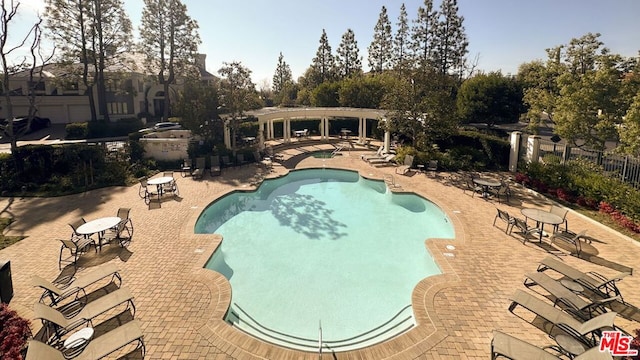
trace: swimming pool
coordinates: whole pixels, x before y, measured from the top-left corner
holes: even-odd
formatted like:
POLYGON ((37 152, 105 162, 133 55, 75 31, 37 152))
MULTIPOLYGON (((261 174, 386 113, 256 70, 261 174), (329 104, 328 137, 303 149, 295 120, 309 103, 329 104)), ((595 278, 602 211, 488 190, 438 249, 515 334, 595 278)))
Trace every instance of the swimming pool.
POLYGON ((434 203, 414 194, 395 194, 388 191, 384 182, 365 179, 352 171, 328 169, 296 170, 284 177, 265 181, 256 192, 234 192, 215 201, 202 212, 195 226, 195 233, 220 233, 225 238, 205 267, 219 272, 229 280, 232 290, 232 304, 226 320, 245 331, 266 341, 289 347, 306 349, 318 341, 320 323, 323 331, 323 342, 333 349, 344 350, 367 346, 398 335, 415 325, 410 305, 413 288, 420 280, 441 272, 423 245, 426 238, 454 238, 453 227, 447 216, 434 203))

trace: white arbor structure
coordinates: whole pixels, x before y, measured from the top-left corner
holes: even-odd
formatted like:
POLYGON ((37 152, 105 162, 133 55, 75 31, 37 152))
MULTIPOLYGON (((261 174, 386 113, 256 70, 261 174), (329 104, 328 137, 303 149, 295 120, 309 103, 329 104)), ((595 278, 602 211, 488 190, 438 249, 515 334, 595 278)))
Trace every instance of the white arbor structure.
MULTIPOLYGON (((257 117, 259 126, 258 134, 260 137, 260 144, 264 144, 264 141, 275 139, 274 123, 277 121, 283 121, 283 141, 286 143, 291 141, 292 134, 291 125, 292 119, 320 119, 320 126, 319 130, 321 140, 329 139, 329 124, 332 118, 358 118, 358 143, 364 143, 366 139, 367 127, 366 119, 376 119, 384 121, 386 114, 386 110, 357 108, 342 108, 317 107, 313 108, 265 108, 258 110, 247 112, 247 115, 251 115, 257 117)), ((230 148, 230 129, 225 125, 225 145, 230 148)), ((385 132, 384 143, 385 151, 389 151, 390 141, 390 134, 385 132)))

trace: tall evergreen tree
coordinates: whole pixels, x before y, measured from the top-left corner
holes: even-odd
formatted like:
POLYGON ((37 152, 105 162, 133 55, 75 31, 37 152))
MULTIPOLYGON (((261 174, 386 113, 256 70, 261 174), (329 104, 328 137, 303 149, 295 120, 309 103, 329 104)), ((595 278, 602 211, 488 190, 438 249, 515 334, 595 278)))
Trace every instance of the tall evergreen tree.
POLYGON ((325 29, 323 29, 321 37, 319 41, 320 44, 315 57, 313 58, 311 67, 312 71, 310 75, 312 79, 308 79, 314 87, 326 81, 330 81, 334 78, 335 64, 335 59, 332 52, 325 29))
POLYGON ((579 38, 572 38, 566 49, 566 61, 571 72, 578 75, 584 75, 590 71, 594 71, 596 67, 596 63, 599 57, 609 52, 607 48, 603 48, 604 43, 599 40, 601 33, 589 33, 579 38))
POLYGON ((401 6, 400 13, 398 18, 396 34, 394 38, 393 49, 393 67, 397 69, 403 67, 405 67, 410 57, 410 29, 405 5, 404 2, 401 6))
POLYGON ((337 75, 342 78, 345 78, 358 73, 362 73, 361 59, 359 55, 359 50, 355 39, 355 35, 352 29, 348 29, 342 37, 342 40, 337 50, 336 63, 337 61, 337 75))
POLYGON ((164 100, 163 119, 167 121, 170 111, 170 97, 169 86, 175 83, 177 76, 187 76, 196 70, 195 57, 200 40, 197 22, 189 17, 186 6, 179 0, 144 0, 145 4, 142 15, 140 33, 142 41, 141 45, 145 58, 148 70, 157 74, 159 83, 164 87, 164 100))
POLYGON ((454 73, 462 76, 465 65, 468 43, 465 31, 463 24, 464 18, 458 15, 458 11, 457 0, 443 0, 440 9, 439 20, 436 25, 435 50, 435 64, 440 74, 450 74, 454 73))
MULTIPOLYGON (((93 91, 94 85, 97 89, 99 113, 108 121, 109 115, 107 110, 106 93, 106 83, 104 71, 109 66, 126 62, 125 54, 131 50, 132 44, 132 26, 121 0, 46 0, 45 16, 47 20, 48 29, 54 40, 63 62, 72 65, 69 69, 70 77, 76 77, 81 78, 89 99, 92 120, 97 120, 96 106, 93 91), (74 65, 79 62, 83 64, 81 73, 76 73, 74 65)), ((74 82, 73 78, 68 80, 70 82, 74 82)))
POLYGON ((424 0, 424 7, 419 7, 417 17, 414 21, 411 34, 411 48, 417 65, 423 69, 427 69, 433 62, 434 50, 435 43, 434 42, 438 14, 433 8, 433 4, 432 0, 424 0))
POLYGON ((391 28, 391 24, 388 17, 386 7, 382 6, 381 12, 378 20, 374 28, 374 34, 373 39, 368 49, 368 60, 371 71, 376 72, 381 72, 388 69, 392 62, 392 51, 393 41, 391 28))
POLYGON ((278 94, 282 92, 286 88, 287 84, 291 84, 293 82, 292 77, 292 73, 289 65, 284 60, 282 52, 280 52, 278 59, 278 63, 276 69, 273 79, 272 86, 274 93, 278 94))

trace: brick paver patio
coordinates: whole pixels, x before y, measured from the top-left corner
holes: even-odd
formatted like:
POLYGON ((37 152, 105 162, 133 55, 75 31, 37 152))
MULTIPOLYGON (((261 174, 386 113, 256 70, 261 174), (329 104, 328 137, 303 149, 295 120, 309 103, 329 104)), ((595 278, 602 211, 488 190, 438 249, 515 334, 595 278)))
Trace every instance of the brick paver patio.
MULTIPOLYGON (((58 268, 59 238, 69 238, 69 223, 81 216, 88 220, 104 216, 115 216, 118 207, 130 207, 135 230, 132 243, 125 250, 113 244, 104 248, 101 253, 84 256, 80 261, 81 270, 106 262, 116 263, 122 271, 123 284, 133 292, 137 309, 136 316, 142 323, 148 359, 318 359, 318 354, 297 352, 268 345, 243 334, 221 320, 228 305, 231 290, 224 277, 201 268, 221 239, 218 235, 193 235, 193 227, 200 212, 214 199, 234 189, 250 190, 260 169, 254 164, 224 170, 221 177, 206 176, 203 180, 177 177, 181 197, 147 205, 138 196, 138 186, 101 189, 81 194, 56 198, 26 198, 0 199, 1 215, 16 218, 6 235, 23 235, 27 238, 8 248, 0 250, 0 260, 11 260, 15 296, 10 305, 28 319, 33 319, 32 306, 41 293, 29 284, 33 273, 51 280, 60 274, 58 268)), ((382 179, 385 174, 391 174, 404 190, 414 191, 433 201, 445 210, 454 223, 457 239, 428 240, 426 244, 445 274, 424 280, 415 287, 413 298, 414 310, 419 326, 396 339, 367 349, 323 356, 341 359, 487 359, 493 330, 498 329, 541 346, 553 344, 553 340, 537 328, 508 312, 508 297, 517 289, 523 289, 524 274, 535 270, 539 261, 549 255, 548 248, 529 242, 523 245, 517 235, 505 235, 503 222, 492 226, 497 207, 519 216, 522 207, 549 208, 551 201, 517 186, 509 205, 467 194, 452 181, 449 173, 438 173, 434 177, 423 174, 395 175, 393 167, 373 168, 360 159, 363 150, 355 150, 330 159, 319 159, 299 155, 284 163, 298 168, 325 166, 358 170, 364 176, 382 179), (448 244, 455 245, 455 250, 446 249, 448 244)), ((616 266, 634 267, 640 258, 640 244, 573 212, 567 215, 569 228, 579 231, 585 228, 594 240, 586 253, 594 255, 587 261, 571 256, 560 256, 562 260, 581 269, 613 274, 616 266)), ((640 278, 635 275, 624 279, 619 286, 627 302, 640 306, 640 278)), ((629 332, 640 327, 640 312, 630 314, 636 321, 619 317, 615 323, 629 332)), ((286 158, 323 147, 316 145, 301 149, 284 150, 286 158)), ((287 167, 277 164, 270 176, 286 173, 287 167)))

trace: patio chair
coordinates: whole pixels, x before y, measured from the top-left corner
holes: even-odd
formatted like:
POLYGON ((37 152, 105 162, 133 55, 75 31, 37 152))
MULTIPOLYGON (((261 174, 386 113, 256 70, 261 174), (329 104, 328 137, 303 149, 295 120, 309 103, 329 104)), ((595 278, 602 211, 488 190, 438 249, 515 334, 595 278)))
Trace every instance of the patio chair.
POLYGON ((82 306, 70 316, 57 309, 38 302, 34 303, 34 318, 41 320, 44 326, 53 331, 52 338, 59 339, 66 334, 79 327, 89 325, 95 328, 94 320, 101 315, 126 303, 126 310, 131 310, 132 314, 135 315, 135 306, 133 302, 133 296, 129 290, 125 288, 120 288, 82 306))
POLYGON ((541 272, 536 272, 532 273, 527 273, 524 283, 525 287, 531 287, 535 285, 539 285, 543 288, 555 298, 554 305, 560 303, 565 304, 565 310, 573 315, 585 320, 590 319, 597 315, 607 312, 605 305, 613 301, 619 300, 620 296, 587 300, 566 287, 560 282, 541 272))
POLYGON ((514 226, 515 222, 515 219, 506 211, 501 210, 496 208, 497 212, 493 222, 493 226, 495 227, 496 221, 499 219, 505 222, 506 226, 505 230, 505 234, 508 234, 510 229, 514 226))
POLYGON ((192 161, 189 159, 184 159, 181 168, 181 176, 183 177, 190 176, 192 173, 192 161))
POLYGON ((470 175, 465 175, 464 182, 465 180, 463 191, 463 193, 466 193, 466 191, 470 191, 472 193, 472 197, 474 197, 476 193, 477 193, 481 194, 483 191, 482 187, 478 185, 473 182, 473 177, 470 175))
POLYGON ((97 245, 94 239, 87 237, 85 238, 80 238, 76 240, 66 240, 60 239, 61 243, 59 258, 59 269, 62 270, 62 263, 65 262, 72 264, 77 268, 77 261, 80 255, 88 252, 92 244, 96 253, 97 253, 97 245), (70 256, 63 260, 63 253, 66 248, 70 252, 70 256))
MULTIPOLYGON (((499 357, 504 357, 515 360, 527 360, 531 359, 544 360, 558 360, 562 358, 547 351, 544 349, 552 349, 560 354, 565 352, 557 345, 546 346, 542 348, 534 345, 502 332, 498 331, 494 331, 491 343, 491 360, 496 359, 499 357)), ((601 352, 599 347, 594 347, 577 356, 573 357, 574 360, 612 360, 613 358, 609 352, 601 352)))
POLYGON ((120 246, 124 247, 126 243, 131 241, 134 229, 131 218, 129 216, 131 208, 119 208, 117 212, 117 217, 121 218, 120 223, 115 227, 109 230, 104 234, 103 239, 106 239, 106 241, 118 240, 120 246))
POLYGON ((214 155, 210 157, 210 175, 213 176, 217 176, 221 175, 220 158, 218 155, 214 155))
POLYGON ((147 183, 147 179, 141 179, 140 181, 139 196, 144 199, 145 203, 149 205, 152 196, 158 196, 157 187, 151 187, 151 190, 147 183))
POLYGON ((80 234, 77 233, 77 228, 86 223, 86 220, 82 217, 73 222, 69 223, 69 225, 72 229, 71 240, 74 241, 79 241, 85 238, 87 236, 80 234))
MULTIPOLYGON (((550 212, 559 216, 563 219, 563 222, 565 227, 565 231, 568 231, 568 222, 566 218, 567 213, 568 215, 568 210, 559 206, 555 205, 551 205, 551 207, 549 211, 550 212)), ((554 225, 554 232, 557 232, 561 224, 557 224, 559 225, 554 225)))
POLYGON ((399 174, 406 175, 406 173, 410 171, 411 167, 413 166, 414 156, 412 155, 405 155, 403 165, 400 166, 395 169, 396 174, 399 174))
POLYGON ((570 245, 574 247, 576 256, 581 254, 582 248, 582 241, 581 239, 585 238, 586 234, 586 229, 577 234, 571 234, 563 232, 557 232, 553 234, 550 238, 551 244, 555 242, 562 242, 570 245))
POLYGON ((531 227, 527 224, 525 220, 516 217, 512 217, 513 221, 513 224, 510 231, 508 232, 509 236, 513 231, 514 228, 517 228, 519 234, 523 239, 523 244, 529 239, 534 239, 538 238, 533 234, 538 234, 540 230, 536 227, 531 227))
POLYGON ((367 160, 366 161, 370 164, 368 165, 377 166, 384 166, 389 165, 391 161, 395 158, 396 154, 389 154, 385 155, 381 158, 371 158, 367 160))
POLYGON ((425 170, 433 174, 437 171, 438 167, 438 160, 429 160, 429 161, 425 170))
POLYGON ((597 316, 586 321, 582 321, 578 320, 568 313, 522 290, 516 290, 514 294, 508 299, 512 301, 508 310, 516 316, 521 317, 513 312, 518 305, 524 308, 552 324, 547 333, 551 336, 554 327, 557 327, 564 332, 578 339, 582 339, 590 346, 594 346, 598 343, 602 330, 615 330, 614 321, 618 313, 613 312, 608 312, 597 316))
POLYGON ((118 287, 122 284, 122 280, 119 274, 119 270, 113 263, 107 263, 96 267, 87 273, 77 277, 67 284, 58 284, 51 282, 36 275, 32 276, 31 285, 42 288, 43 292, 38 302, 43 303, 45 299, 49 299, 49 305, 56 305, 61 301, 68 298, 73 294, 77 298, 82 295, 87 295, 86 288, 104 279, 109 279, 109 282, 118 282, 118 287))
POLYGON ((222 163, 224 167, 229 167, 234 165, 232 161, 231 161, 229 156, 228 155, 224 155, 220 158, 222 159, 222 163))
POLYGON ((236 155, 237 165, 240 166, 241 166, 249 162, 245 159, 245 158, 244 154, 240 153, 236 155))
POLYGON ((621 294, 616 285, 617 282, 630 275, 630 272, 620 272, 612 276, 608 277, 594 271, 584 272, 579 270, 553 257, 550 256, 543 259, 537 269, 538 272, 543 272, 550 269, 569 278, 595 293, 605 298, 615 296, 619 296, 621 301, 624 302, 621 294))
POLYGON ((72 347, 68 350, 61 351, 51 346, 34 339, 29 340, 26 360, 38 360, 42 359, 53 360, 66 360, 70 358, 77 360, 92 360, 101 359, 118 350, 128 345, 137 341, 136 349, 142 349, 142 358, 146 354, 146 350, 141 329, 139 320, 134 319, 100 336, 89 341, 85 347, 72 347))
POLYGON ((192 177, 195 179, 202 179, 204 175, 205 167, 205 158, 203 157, 197 157, 195 163, 195 168, 192 173, 192 177))
POLYGON ((509 185, 506 182, 502 181, 500 187, 496 188, 491 188, 490 191, 494 197, 495 196, 498 200, 500 203, 503 196, 507 204, 510 200, 511 192, 509 185))

